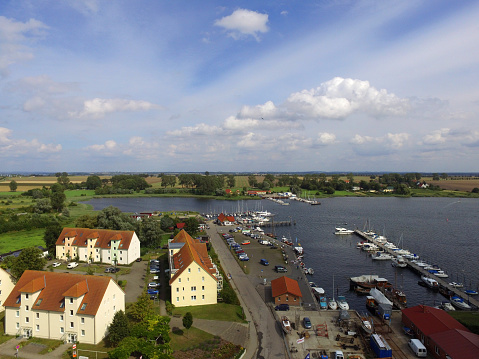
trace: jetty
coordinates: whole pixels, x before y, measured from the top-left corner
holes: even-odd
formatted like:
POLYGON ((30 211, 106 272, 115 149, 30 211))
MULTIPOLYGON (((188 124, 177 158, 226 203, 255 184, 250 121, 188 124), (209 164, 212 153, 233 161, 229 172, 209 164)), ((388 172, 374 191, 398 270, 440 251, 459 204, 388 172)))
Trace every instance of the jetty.
MULTIPOLYGON (((412 261, 404 258, 408 268, 416 273, 421 276, 433 277, 437 281, 439 285, 447 289, 456 296, 460 297, 470 304, 474 306, 477 311, 479 308, 479 301, 466 293, 457 289, 457 288, 452 286, 442 278, 434 276, 429 272, 412 261)), ((353 231, 360 237, 378 246, 382 250, 390 255, 397 256, 395 252, 381 243, 375 241, 373 237, 360 230, 353 231)))

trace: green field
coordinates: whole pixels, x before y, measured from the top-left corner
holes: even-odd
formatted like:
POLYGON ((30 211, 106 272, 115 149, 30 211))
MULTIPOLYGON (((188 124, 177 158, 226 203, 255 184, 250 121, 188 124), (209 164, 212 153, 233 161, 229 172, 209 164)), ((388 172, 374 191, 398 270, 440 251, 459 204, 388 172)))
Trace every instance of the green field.
POLYGON ((192 312, 193 318, 204 319, 218 320, 225 321, 230 321, 243 323, 241 306, 234 305, 222 303, 217 303, 219 304, 188 307, 184 307, 176 308, 172 311, 174 315, 179 315, 184 316, 188 312, 192 312))
POLYGON ((34 246, 46 246, 43 239, 44 235, 44 229, 32 229, 34 230, 26 231, 10 232, 1 234, 0 249, 0 253, 5 253, 16 250, 34 246))

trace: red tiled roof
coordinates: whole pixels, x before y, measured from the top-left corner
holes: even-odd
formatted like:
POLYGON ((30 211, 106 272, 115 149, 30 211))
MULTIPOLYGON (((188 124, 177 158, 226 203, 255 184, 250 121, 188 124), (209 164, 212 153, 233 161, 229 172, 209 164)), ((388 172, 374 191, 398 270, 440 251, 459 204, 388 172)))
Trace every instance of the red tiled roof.
POLYGON ((84 294, 84 297, 77 312, 88 315, 96 315, 106 290, 112 278, 107 276, 90 276, 78 274, 27 270, 23 274, 3 304, 6 307, 20 307, 22 303, 17 303, 17 300, 20 296, 22 292, 27 293, 34 293, 40 291, 38 298, 32 309, 49 311, 64 312, 64 307, 60 306, 66 296, 77 298, 84 294), (81 310, 82 304, 86 304, 85 310, 81 310))
POLYGON ((64 228, 56 242, 56 245, 64 245, 64 239, 67 238, 74 237, 73 246, 86 247, 88 239, 96 239, 95 248, 102 248, 109 249, 108 244, 113 240, 121 240, 118 249, 128 250, 135 231, 120 231, 101 229, 75 228, 64 228))
POLYGON ((283 277, 278 278, 271 281, 272 295, 274 297, 276 297, 286 293, 294 295, 298 297, 303 297, 297 281, 287 277, 283 276, 283 277))
POLYGON ((178 229, 183 229, 185 225, 185 223, 177 223, 176 226, 178 229))
POLYGON ((234 216, 227 216, 223 213, 222 212, 219 216, 218 214, 218 220, 221 222, 229 221, 230 222, 234 222, 235 220, 234 216))
POLYGON ((181 230, 171 242, 174 243, 184 243, 184 245, 177 253, 173 255, 173 260, 174 268, 178 270, 168 283, 172 284, 191 263, 195 262, 214 278, 216 280, 216 271, 208 255, 206 245, 205 243, 200 243, 199 239, 193 239, 185 230, 181 230))
POLYGON ((457 329, 452 329, 450 330, 430 335, 430 339, 436 343, 450 358, 475 359, 479 358, 479 335, 470 332, 457 329))
POLYGON ((417 305, 416 307, 407 308, 402 310, 402 315, 405 316, 426 336, 436 333, 446 331, 450 329, 456 329, 468 331, 466 327, 461 324, 444 310, 422 305, 417 305))

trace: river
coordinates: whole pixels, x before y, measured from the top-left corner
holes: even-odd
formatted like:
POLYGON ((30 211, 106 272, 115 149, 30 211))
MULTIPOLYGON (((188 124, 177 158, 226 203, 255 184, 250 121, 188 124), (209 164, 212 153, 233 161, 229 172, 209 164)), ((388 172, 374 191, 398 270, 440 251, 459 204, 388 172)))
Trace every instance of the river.
POLYGON ((408 269, 394 269, 389 261, 374 261, 365 253, 355 247, 360 238, 356 235, 346 236, 334 236, 334 228, 338 226, 354 229, 364 229, 367 222, 377 232, 384 235, 394 243, 402 242, 401 246, 419 255, 430 264, 437 264, 449 274, 449 281, 464 282, 469 288, 477 289, 479 285, 479 268, 478 264, 479 244, 479 201, 475 199, 427 198, 400 198, 392 197, 366 198, 354 197, 321 199, 321 205, 313 206, 302 202, 290 201, 290 206, 282 206, 269 200, 253 201, 229 201, 186 198, 106 198, 94 199, 86 203, 93 205, 96 211, 112 205, 125 212, 178 211, 190 210, 205 213, 235 212, 260 209, 269 211, 275 214, 275 221, 292 220, 296 225, 275 228, 277 236, 286 236, 299 243, 305 248, 305 265, 316 270, 312 280, 325 289, 328 296, 332 296, 334 275, 334 294, 345 295, 352 309, 364 310, 365 297, 359 297, 349 290, 349 277, 365 274, 376 274, 403 288, 408 298, 408 307, 420 304, 435 305, 446 299, 442 295, 432 292, 417 284, 419 277, 408 269))

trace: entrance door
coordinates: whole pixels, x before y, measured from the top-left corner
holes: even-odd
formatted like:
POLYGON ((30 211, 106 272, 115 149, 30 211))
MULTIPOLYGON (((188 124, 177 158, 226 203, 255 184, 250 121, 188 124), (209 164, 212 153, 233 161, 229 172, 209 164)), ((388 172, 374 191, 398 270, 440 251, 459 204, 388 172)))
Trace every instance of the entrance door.
POLYGON ((28 339, 29 338, 32 336, 32 330, 30 329, 24 329, 23 337, 28 339))
POLYGON ((68 335, 67 342, 70 343, 76 343, 77 341, 77 334, 75 334, 69 333, 68 335))

